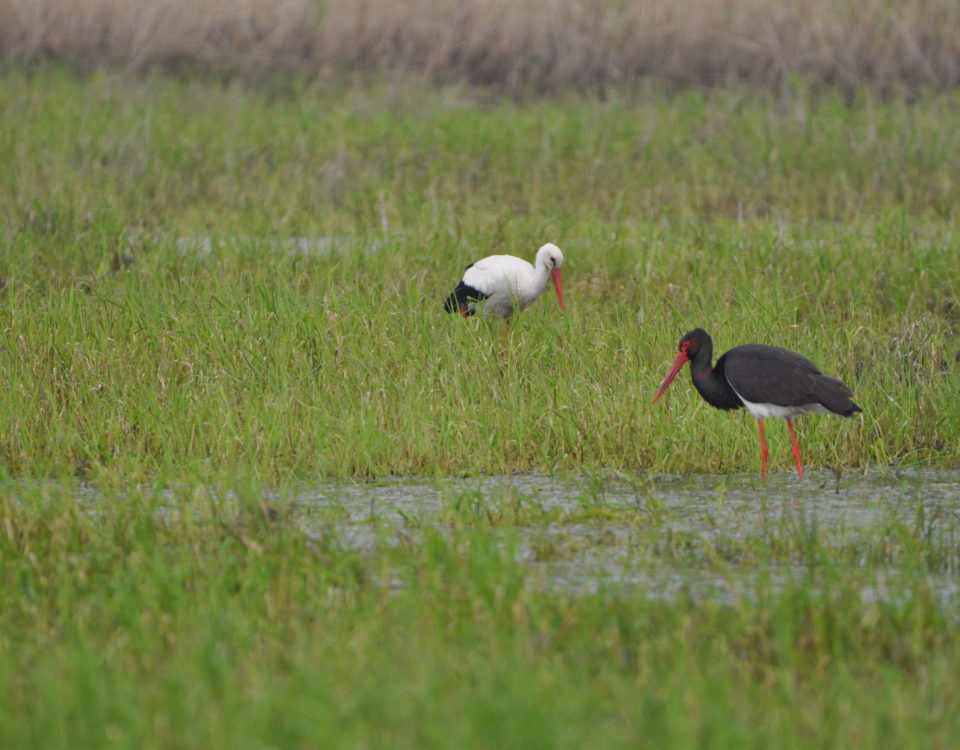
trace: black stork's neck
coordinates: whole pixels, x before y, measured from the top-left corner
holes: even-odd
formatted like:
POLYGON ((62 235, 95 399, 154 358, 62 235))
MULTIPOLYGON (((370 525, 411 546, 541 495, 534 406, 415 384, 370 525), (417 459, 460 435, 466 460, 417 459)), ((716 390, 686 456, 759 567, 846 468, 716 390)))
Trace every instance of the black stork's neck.
POLYGON ((717 408, 725 410, 740 408, 744 405, 729 384, 723 372, 724 356, 719 359, 716 367, 712 367, 712 340, 706 332, 701 332, 699 338, 699 347, 695 354, 691 357, 690 366, 693 384, 702 397, 711 405, 717 408))

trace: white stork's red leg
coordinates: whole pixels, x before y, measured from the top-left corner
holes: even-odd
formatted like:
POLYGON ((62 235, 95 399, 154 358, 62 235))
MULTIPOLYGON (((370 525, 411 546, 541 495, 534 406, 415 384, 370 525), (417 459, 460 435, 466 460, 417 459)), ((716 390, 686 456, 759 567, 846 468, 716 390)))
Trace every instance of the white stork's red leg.
POLYGON ((509 317, 505 322, 503 333, 501 337, 501 343, 499 355, 501 361, 505 360, 505 354, 506 342, 509 330, 510 322, 509 317))
POLYGON ((791 439, 792 449, 793 455, 797 466, 798 474, 801 479, 804 477, 804 474, 801 462, 800 450, 793 427, 791 418, 786 418, 787 423, 791 439))
POLYGON ((764 425, 762 419, 758 419, 758 424, 761 443, 761 478, 766 482, 766 474, 768 459, 768 447, 765 435, 764 425))

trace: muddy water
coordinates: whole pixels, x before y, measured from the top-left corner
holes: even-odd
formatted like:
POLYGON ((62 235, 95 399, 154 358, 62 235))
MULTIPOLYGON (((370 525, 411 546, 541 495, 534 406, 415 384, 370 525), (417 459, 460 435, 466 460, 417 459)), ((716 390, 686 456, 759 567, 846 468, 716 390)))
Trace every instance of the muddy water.
POLYGON ((830 471, 813 472, 802 482, 792 473, 774 474, 765 488, 756 475, 625 476, 613 474, 557 477, 521 475, 427 481, 398 479, 359 484, 339 482, 299 489, 295 500, 302 529, 311 536, 335 534, 341 544, 364 550, 396 542, 404 535, 428 523, 441 527, 455 520, 493 525, 529 570, 532 583, 543 588, 581 594, 621 587, 641 589, 649 597, 673 599, 680 597, 726 602, 752 596, 759 590, 780 589, 796 584, 815 586, 824 561, 835 556, 857 582, 856 589, 864 602, 906 597, 918 585, 916 564, 906 571, 894 553, 881 562, 885 540, 900 534, 933 535, 940 562, 923 573, 923 584, 946 601, 960 603, 960 580, 956 550, 960 540, 960 471, 935 469, 886 469, 837 475, 830 471), (819 562, 811 563, 806 549, 816 548, 819 562))

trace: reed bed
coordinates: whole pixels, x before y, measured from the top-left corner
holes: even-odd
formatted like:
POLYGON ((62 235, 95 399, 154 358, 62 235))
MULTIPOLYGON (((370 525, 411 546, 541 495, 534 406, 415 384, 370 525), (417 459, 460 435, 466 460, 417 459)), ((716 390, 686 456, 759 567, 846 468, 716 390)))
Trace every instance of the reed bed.
POLYGON ((200 3, 187 0, 29 0, 0 0, 0 58, 11 64, 59 61, 83 69, 106 67, 138 72, 154 69, 203 71, 250 78, 278 71, 293 71, 331 81, 355 74, 415 77, 443 83, 460 82, 508 93, 553 92, 633 87, 639 79, 652 79, 668 87, 741 82, 779 91, 797 77, 854 92, 861 87, 884 92, 914 92, 925 88, 948 89, 960 83, 960 6, 949 0, 838 2, 831 0, 764 2, 757 0, 645 0, 639 3, 610 0, 550 0, 518 2, 507 0, 331 0, 321 3, 305 0, 217 0, 200 3))

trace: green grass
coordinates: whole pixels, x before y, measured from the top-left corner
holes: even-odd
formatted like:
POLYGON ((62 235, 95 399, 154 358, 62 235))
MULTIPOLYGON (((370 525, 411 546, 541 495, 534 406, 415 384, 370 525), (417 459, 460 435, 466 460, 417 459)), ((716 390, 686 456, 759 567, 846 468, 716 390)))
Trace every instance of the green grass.
MULTIPOLYGON (((801 88, 784 102, 740 92, 480 105, 461 91, 322 90, 291 83, 258 90, 162 79, 136 83, 46 71, 31 77, 7 72, 0 88, 0 155, 8 165, 0 192, 5 238, 0 336, 7 387, 0 391, 0 463, 13 476, 84 474, 101 482, 229 475, 239 463, 269 482, 296 476, 366 476, 571 468, 584 465, 671 471, 755 468, 757 430, 748 416, 715 413, 683 382, 662 405, 649 402, 683 332, 706 326, 720 350, 752 341, 795 348, 850 384, 865 414, 852 420, 802 419, 802 441, 811 466, 960 460, 956 291, 960 285, 956 216, 960 143, 954 98, 933 97, 912 103, 866 99, 851 104, 801 88), (546 297, 517 321, 504 368, 496 357, 500 327, 446 316, 439 305, 468 261, 498 250, 529 257, 548 239, 565 249, 569 312, 564 317, 546 297)), ((772 428, 774 466, 789 466, 786 435, 772 428)))
MULTIPOLYGON (((320 87, 286 79, 255 87, 166 78, 76 77, 58 69, 0 73, 0 501, 0 747, 951 747, 960 735, 960 656, 948 592, 958 571, 955 509, 928 516, 919 487, 913 521, 886 519, 864 531, 819 527, 789 502, 771 511, 762 533, 676 531, 680 520, 658 506, 659 473, 757 471, 757 430, 749 415, 716 412, 701 401, 685 377, 656 405, 649 403, 686 329, 705 326, 719 351, 751 341, 795 348, 850 385, 864 413, 849 421, 811 416, 797 426, 807 466, 857 477, 857 469, 895 464, 960 464, 959 131, 955 96, 846 100, 800 85, 777 99, 740 90, 488 102, 460 89, 320 87), (333 501, 304 509, 293 501, 295 481, 409 475, 440 477, 531 470, 596 478, 615 470, 645 486, 634 509, 585 500, 581 509, 545 510, 533 498, 445 492, 438 507, 393 525, 373 518, 369 547, 353 547, 333 501), (504 362, 497 356, 502 325, 446 315, 439 305, 469 261, 502 250, 530 258, 545 240, 563 247, 567 314, 546 296, 513 323, 504 362), (642 587, 603 580, 585 595, 556 587, 539 562, 565 559, 625 528, 630 569, 753 583, 729 599, 649 598, 642 587), (556 529, 589 528, 591 542, 556 529)), ((785 425, 768 427, 773 472, 793 467, 785 425)), ((757 514, 769 512, 757 482, 757 514)))
POLYGON ((257 486, 239 482, 203 491, 109 493, 84 509, 70 486, 9 486, 0 509, 0 554, 6 560, 0 602, 0 735, 4 747, 635 747, 951 747, 960 732, 960 658, 953 609, 932 576, 956 578, 956 517, 924 512, 924 487, 917 486, 914 519, 882 521, 868 533, 818 527, 788 503, 752 513, 707 533, 674 530, 682 519, 641 490, 636 509, 595 501, 563 511, 545 509, 530 495, 444 492, 438 509, 413 515, 402 525, 371 521, 375 547, 362 553, 350 546, 332 507, 306 510, 312 537, 303 533, 304 510, 285 500, 273 501, 268 516, 257 486), (551 585, 542 565, 574 556, 576 547, 562 530, 587 525, 600 539, 615 529, 630 533, 621 564, 643 573, 679 572, 691 577, 718 576, 730 583, 730 596, 717 600, 684 595, 665 600, 644 598, 642 587, 602 581, 596 593, 575 595, 551 585), (769 516, 761 531, 747 531, 754 515, 769 516), (537 553, 524 563, 516 553, 526 543, 537 553), (737 594, 736 580, 752 576, 752 582, 737 594))

